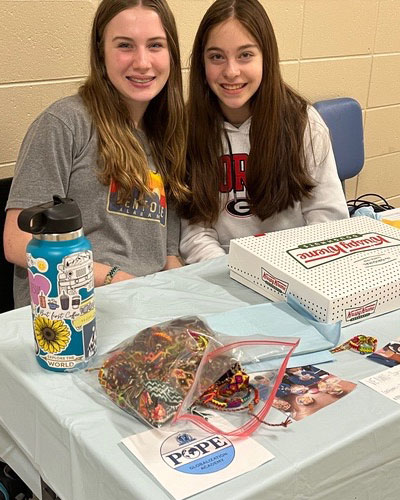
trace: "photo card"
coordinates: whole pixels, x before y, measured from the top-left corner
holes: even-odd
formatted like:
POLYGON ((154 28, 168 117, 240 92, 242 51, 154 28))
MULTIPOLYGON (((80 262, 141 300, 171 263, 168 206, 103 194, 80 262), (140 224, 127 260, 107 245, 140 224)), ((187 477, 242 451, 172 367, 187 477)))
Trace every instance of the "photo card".
POLYGON ((388 367, 392 367, 396 366, 400 364, 400 338, 392 341, 368 356, 369 359, 383 365, 388 367))
MULTIPOLYGON (((294 420, 300 420, 335 402, 339 399, 353 391, 357 384, 344 380, 313 365, 308 365, 299 367, 286 369, 286 370, 273 402, 273 407, 283 412, 294 420)), ((268 387, 268 377, 254 374, 252 378, 252 383, 256 385, 262 398, 268 387)))

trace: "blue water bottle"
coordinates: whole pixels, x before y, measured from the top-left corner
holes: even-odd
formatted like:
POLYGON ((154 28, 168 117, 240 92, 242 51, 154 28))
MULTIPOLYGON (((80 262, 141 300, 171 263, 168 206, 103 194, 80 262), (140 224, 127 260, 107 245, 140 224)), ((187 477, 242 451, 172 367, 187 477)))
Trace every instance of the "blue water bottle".
POLYGON ((83 234, 81 213, 77 204, 71 199, 55 195, 52 202, 43 204, 22 210, 18 218, 18 225, 20 229, 33 235, 26 248, 33 324, 37 360, 42 367, 49 370, 61 372, 85 365, 88 359, 94 355, 97 347, 96 337, 94 290, 93 259, 90 241, 83 234))

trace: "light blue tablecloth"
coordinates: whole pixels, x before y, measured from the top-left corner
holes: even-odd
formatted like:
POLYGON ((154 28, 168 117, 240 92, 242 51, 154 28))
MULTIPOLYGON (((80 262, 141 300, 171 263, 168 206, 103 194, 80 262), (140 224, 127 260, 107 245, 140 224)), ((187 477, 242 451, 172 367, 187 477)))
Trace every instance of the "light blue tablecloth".
MULTIPOLYGON (((276 338, 287 337, 298 337, 300 341, 288 363, 288 367, 294 367, 333 361, 334 357, 329 350, 337 344, 340 334, 340 323, 329 325, 318 325, 318 327, 323 326, 321 334, 321 328, 316 328, 317 322, 309 320, 307 314, 297 302, 295 310, 285 302, 269 303, 237 308, 226 312, 206 316, 208 323, 215 331, 231 336, 249 337, 257 334, 276 338)), ((268 366, 263 367, 259 364, 260 369, 268 369, 268 366)))
MULTIPOLYGON (((97 500, 168 499, 168 495, 137 461, 118 444, 122 438, 146 428, 123 412, 101 405, 74 383, 72 375, 47 372, 39 367, 34 357, 31 320, 29 307, 0 315, 0 424, 33 466, 63 500, 97 500)), ((349 395, 309 417, 294 423, 286 429, 261 427, 254 437, 277 457, 256 470, 194 497, 205 499, 212 495, 218 498, 289 500, 296 499, 359 500, 385 500, 397 498, 400 463, 400 406, 360 383, 349 395)), ((105 352, 128 336, 151 324, 187 314, 212 315, 245 306, 266 303, 266 299, 229 278, 225 257, 203 264, 195 265, 101 288, 96 291, 97 319, 100 352, 105 352)), ((335 354, 337 361, 322 367, 346 380, 355 381, 381 371, 383 367, 352 351, 335 354)), ((399 335, 400 312, 396 311, 343 329, 341 341, 360 333, 378 336, 380 346, 399 335)), ((280 418, 278 412, 272 408, 269 418, 280 418)))

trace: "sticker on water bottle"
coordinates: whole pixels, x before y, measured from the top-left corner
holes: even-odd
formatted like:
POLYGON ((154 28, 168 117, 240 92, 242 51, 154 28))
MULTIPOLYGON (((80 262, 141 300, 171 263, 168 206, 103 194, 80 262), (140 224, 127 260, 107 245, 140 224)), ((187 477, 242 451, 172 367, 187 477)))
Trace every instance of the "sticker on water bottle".
POLYGON ((48 263, 45 259, 41 258, 36 258, 38 259, 33 258, 31 254, 27 254, 27 261, 28 267, 35 267, 41 272, 47 272, 47 271, 49 267, 48 263))
POLYGON ((89 249, 64 256, 61 262, 56 265, 57 269, 52 268, 44 258, 35 258, 28 253, 28 262, 30 266, 28 273, 30 287, 36 349, 39 363, 43 365, 43 361, 50 369, 61 371, 75 367, 95 354, 96 350, 96 337, 93 266, 92 253, 89 249), (41 272, 35 273, 35 269, 41 272))

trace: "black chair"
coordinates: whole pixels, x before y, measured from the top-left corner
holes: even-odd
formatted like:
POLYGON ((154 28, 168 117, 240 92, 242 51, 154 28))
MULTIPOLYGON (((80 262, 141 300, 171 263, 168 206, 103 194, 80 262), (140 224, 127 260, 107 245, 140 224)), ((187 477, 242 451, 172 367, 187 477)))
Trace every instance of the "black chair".
POLYGON ((0 313, 7 311, 14 308, 13 293, 13 274, 14 266, 5 260, 3 245, 3 238, 2 238, 5 220, 5 208, 11 186, 12 178, 4 178, 0 180, 0 207, 1 241, 0 266, 2 290, 2 297, 0 301, 0 313))

